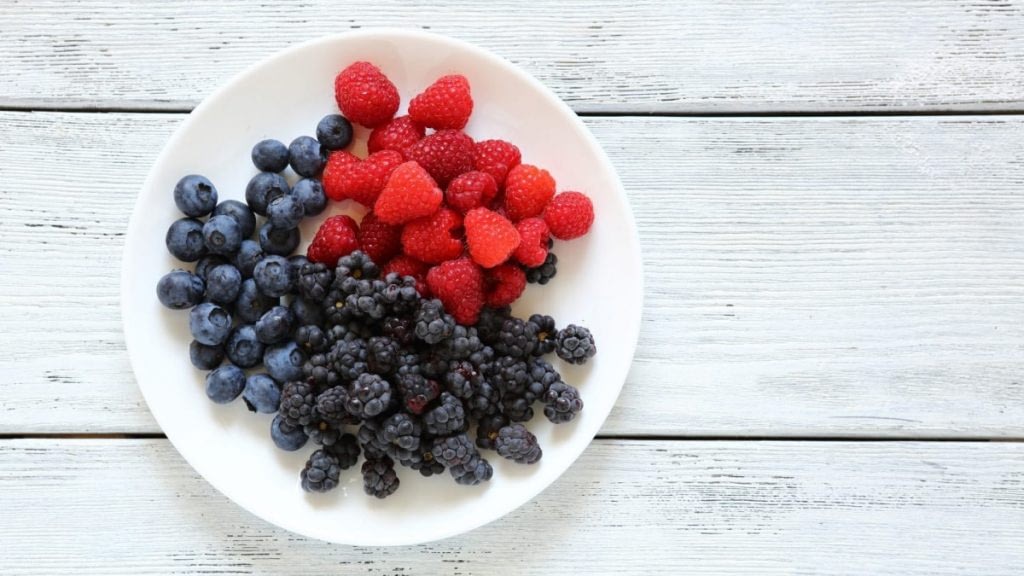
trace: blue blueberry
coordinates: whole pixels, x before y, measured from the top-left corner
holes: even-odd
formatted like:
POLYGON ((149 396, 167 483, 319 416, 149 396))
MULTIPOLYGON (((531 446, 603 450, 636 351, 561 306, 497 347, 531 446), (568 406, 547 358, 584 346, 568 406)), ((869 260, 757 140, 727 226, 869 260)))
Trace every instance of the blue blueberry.
POLYGON ((252 324, 256 322, 266 311, 278 304, 278 299, 269 297, 261 293, 253 279, 250 278, 243 281, 234 308, 236 318, 242 322, 252 324))
POLYGON ((259 240, 262 250, 267 254, 286 256, 292 253, 298 246, 300 242, 300 234, 298 228, 294 228, 290 230, 281 230, 276 228, 268 222, 259 229, 259 240))
POLYGON ((288 307, 278 305, 269 310, 256 322, 255 327, 257 338, 262 342, 266 344, 271 344, 279 342, 286 339, 291 333, 294 323, 294 315, 288 307))
POLYGON ((245 387, 246 379, 244 372, 238 367, 230 364, 226 364, 210 372, 206 378, 206 395, 214 402, 220 404, 226 404, 232 401, 240 395, 245 387))
POLYGON ((252 161, 256 168, 265 172, 279 172, 283 170, 287 167, 289 160, 289 152, 287 147, 280 141, 273 139, 268 139, 258 142, 253 148, 251 154, 252 161))
POLYGON ((300 223, 304 215, 304 209, 300 200, 293 194, 289 194, 275 199, 268 205, 267 214, 268 220, 275 229, 282 230, 289 230, 297 227, 300 223))
POLYGON ((279 448, 286 451, 296 451, 302 448, 308 442, 308 437, 305 433, 303 428, 298 426, 293 428, 284 423, 282 416, 279 413, 273 420, 271 427, 271 437, 275 445, 279 448))
POLYGON ((265 257, 255 266, 253 278, 259 290, 266 296, 275 298, 283 296, 291 291, 294 285, 290 262, 284 256, 270 255, 265 257))
POLYGON ((256 222, 255 216, 251 209, 243 202, 236 200, 225 200, 217 205, 213 212, 213 216, 224 215, 233 217, 238 223, 240 227, 242 238, 250 238, 255 230, 256 222))
POLYGON ((265 256, 259 241, 247 239, 242 241, 234 260, 234 264, 239 270, 243 278, 251 278, 256 264, 265 256))
POLYGON ((202 301, 205 291, 205 283, 200 277, 187 271, 178 269, 163 276, 158 282, 156 290, 159 301, 166 307, 177 310, 193 307, 202 301))
POLYGON ((320 306, 315 303, 300 297, 295 297, 289 306, 294 316, 297 326, 312 324, 320 325, 322 322, 322 311, 320 306))
POLYGON ((193 337, 200 343, 212 346, 221 344, 226 340, 231 329, 232 322, 230 314, 223 308, 211 302, 204 302, 193 308, 190 313, 190 330, 193 337))
POLYGON ((226 255, 234 254, 239 248, 243 239, 240 226, 234 218, 228 215, 218 215, 210 218, 203 227, 203 235, 206 247, 211 253, 226 255))
POLYGON ((290 189, 284 177, 279 174, 271 172, 261 172, 253 177, 247 185, 245 198, 248 205, 256 214, 266 216, 269 203, 277 198, 288 194, 290 189))
POLYGON ((242 395, 243 400, 250 411, 261 413, 276 413, 279 407, 281 395, 279 385, 269 376, 265 374, 253 374, 247 378, 242 395))
POLYGON ((300 136, 291 142, 289 146, 290 164, 293 170, 299 175, 307 178, 317 176, 323 168, 326 158, 326 149, 321 147, 320 142, 310 136, 300 136))
POLYGON ((305 361, 305 355, 294 341, 267 347, 263 357, 264 366, 271 377, 280 383, 296 380, 302 377, 302 366, 305 361))
POLYGON ((265 352, 265 345, 258 340, 253 325, 249 324, 244 324, 232 330, 225 346, 225 351, 229 360, 241 368, 249 368, 258 365, 265 352))
POLYGON ((327 203, 327 199, 320 180, 306 178, 298 181, 292 189, 292 193, 299 201, 303 208, 305 216, 314 216, 322 213, 325 208, 327 203))
POLYGON ((211 370, 218 367, 222 363, 225 356, 224 351, 222 346, 210 346, 194 340, 190 343, 189 351, 191 363, 198 369, 203 370, 211 370))
POLYGON ((195 274, 206 280, 208 272, 217 266, 228 263, 228 261, 224 256, 213 254, 208 254, 199 259, 195 266, 195 274))
POLYGON ((333 114, 328 115, 321 119, 316 128, 316 135, 318 140, 325 149, 332 150, 338 150, 347 147, 351 142, 353 135, 353 129, 351 123, 341 115, 333 114))
POLYGON ((233 303, 238 297, 243 279, 239 270, 231 264, 222 264, 211 269, 206 275, 206 293, 207 299, 215 303, 225 305, 233 303))
POLYGON ((218 193, 216 189, 208 179, 202 176, 193 174, 181 178, 175 186, 173 194, 175 203, 179 210, 189 217, 200 217, 210 214, 217 204, 218 193))
POLYGON ((203 222, 192 218, 183 218, 172 223, 167 232, 165 239, 166 245, 170 253, 178 259, 185 262, 195 262, 207 253, 203 235, 203 222))

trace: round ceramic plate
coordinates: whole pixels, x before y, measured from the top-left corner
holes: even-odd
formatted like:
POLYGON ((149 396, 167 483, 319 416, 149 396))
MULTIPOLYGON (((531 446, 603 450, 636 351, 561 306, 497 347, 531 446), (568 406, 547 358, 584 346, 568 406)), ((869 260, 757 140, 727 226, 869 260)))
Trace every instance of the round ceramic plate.
MULTIPOLYGON (((590 443, 609 413, 627 375, 638 336, 642 299, 642 273, 637 235, 627 199, 613 167, 587 128, 553 93, 518 67, 477 47, 440 36, 415 31, 369 30, 322 38, 281 51, 244 72, 206 98, 179 127, 159 157, 141 191, 130 222, 123 261, 122 308, 126 340, 137 382, 157 422, 184 458, 218 490, 255 515, 294 532, 332 542, 363 545, 394 545, 420 543, 459 534, 501 517, 530 500, 565 472, 590 443), (554 426, 541 413, 529 424, 544 448, 543 460, 532 466, 518 465, 488 453, 495 472, 492 481, 472 488, 456 485, 447 474, 428 478, 401 468, 401 488, 385 501, 365 496, 358 468, 343 471, 341 487, 327 494, 307 494, 299 487, 299 473, 313 446, 291 453, 278 450, 269 438, 271 416, 249 413, 241 400, 218 406, 204 396, 203 374, 189 364, 188 313, 165 309, 156 301, 155 286, 162 274, 183 265, 168 255, 163 241, 166 229, 179 216, 170 193, 179 177, 192 172, 207 176, 217 185, 221 199, 244 199, 245 184, 256 173, 249 159, 252 144, 267 137, 288 142, 300 135, 313 134, 319 118, 338 111, 333 96, 333 79, 342 68, 358 59, 376 63, 401 91, 403 112, 409 99, 443 74, 463 73, 470 81, 476 106, 466 132, 476 139, 501 138, 519 145, 524 162, 543 166, 555 177, 559 190, 582 190, 593 199, 597 219, 588 237, 556 244, 559 266, 557 277, 546 286, 531 285, 514 308, 519 317, 542 312, 554 316, 561 326, 576 322, 592 329, 600 353, 583 368, 554 361, 566 381, 579 388, 586 406, 575 422, 554 426)), ((301 252, 321 221, 331 214, 359 211, 347 203, 333 203, 322 216, 303 222, 301 252)), ((366 130, 359 130, 356 136, 365 143, 366 130)))

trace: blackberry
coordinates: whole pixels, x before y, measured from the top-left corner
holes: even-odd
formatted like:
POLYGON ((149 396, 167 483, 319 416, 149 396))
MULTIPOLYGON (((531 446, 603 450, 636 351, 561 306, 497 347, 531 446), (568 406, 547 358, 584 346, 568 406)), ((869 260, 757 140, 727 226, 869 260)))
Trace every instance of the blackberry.
POLYGON ((547 284, 557 273, 557 256, 553 253, 549 252, 544 263, 537 267, 525 269, 527 282, 543 285, 547 284))
POLYGON ((472 419, 479 420, 487 416, 498 414, 500 410, 501 393, 496 386, 494 386, 486 377, 474 383, 474 389, 472 397, 467 402, 467 406, 469 414, 472 419))
POLYGON ((371 496, 382 499, 392 494, 398 489, 400 482, 394 468, 394 461, 389 457, 385 456, 378 459, 369 459, 364 462, 361 469, 364 483, 364 491, 371 496))
POLYGON ((390 446, 405 451, 417 451, 420 447, 422 431, 421 425, 415 417, 405 413, 399 412, 386 419, 381 425, 380 432, 381 439, 390 446))
POLYGON ((491 379, 503 397, 521 397, 525 396, 530 384, 530 373, 529 366, 526 361, 509 356, 504 356, 495 361, 492 366, 491 379))
POLYGON ((334 272, 322 263, 307 263, 298 268, 297 282, 299 293, 305 298, 313 302, 323 302, 331 288, 334 278, 334 272))
POLYGON ((428 451, 414 452, 412 458, 399 461, 402 465, 418 471, 422 476, 428 477, 445 472, 445 466, 443 465, 434 458, 432 452, 428 451))
POLYGON ((380 280, 345 278, 341 283, 341 291, 346 294, 344 305, 351 317, 378 320, 382 319, 388 311, 385 305, 383 293, 387 287, 386 283, 380 280))
POLYGON ((403 349, 397 358, 396 367, 394 371, 394 375, 399 378, 406 375, 421 375, 420 364, 420 356, 414 351, 403 349))
POLYGON ((512 424, 499 429, 494 444, 499 455, 520 464, 534 464, 542 457, 542 450, 535 436, 521 424, 512 424))
POLYGON ((321 308, 323 320, 329 326, 333 326, 343 324, 351 320, 354 316, 352 312, 348 307, 346 301, 347 294, 335 285, 327 294, 324 298, 321 308))
POLYGON ((349 277, 357 279, 373 279, 378 277, 380 272, 379 268, 372 260, 369 256, 362 251, 357 250, 339 259, 335 272, 338 278, 349 277))
POLYGON ((330 446, 336 443, 341 436, 341 432, 338 427, 325 420, 315 420, 303 428, 305 433, 310 440, 319 445, 326 446, 330 446))
POLYGON ((327 354, 317 353, 310 356, 303 365, 302 369, 303 377, 312 382, 320 389, 325 389, 336 386, 341 383, 341 379, 337 372, 333 367, 333 363, 327 354))
POLYGON ((450 315, 444 312, 444 307, 439 299, 422 300, 415 316, 415 333, 418 338, 428 344, 437 344, 451 335, 456 325, 454 318, 450 315))
POLYGON ((329 388, 317 396, 316 403, 316 410, 317 414, 320 418, 337 427, 347 424, 353 424, 358 422, 346 411, 346 406, 348 398, 348 391, 344 386, 338 385, 329 388))
POLYGON ((550 421, 556 424, 568 422, 574 419, 584 406, 577 389, 563 382, 557 382, 552 384, 542 399, 545 405, 544 414, 550 421))
POLYGON ((534 400, 543 398, 550 386, 557 382, 561 382, 561 376, 553 366, 545 360, 538 358, 534 358, 527 361, 527 365, 529 373, 529 380, 527 385, 526 394, 531 400, 534 400))
POLYGON ((413 414, 421 414, 431 402, 435 400, 440 394, 440 388, 437 382, 428 379, 417 373, 410 373, 397 376, 398 389, 403 405, 407 411, 413 414))
POLYGON ((358 443, 368 460, 381 458, 385 456, 387 451, 387 445, 383 440, 380 433, 380 423, 374 420, 365 420, 357 431, 357 436, 358 443))
POLYGON ((370 338, 367 344, 367 366, 370 372, 380 375, 385 375, 390 373, 397 369, 401 353, 401 349, 398 343, 394 340, 388 337, 382 336, 375 336, 370 338))
POLYGON ((364 373, 351 383, 348 390, 348 398, 345 406, 351 415, 365 420, 380 415, 390 407, 392 396, 391 388, 389 382, 374 374, 364 373))
POLYGON ((593 337, 589 330, 580 326, 571 324, 558 332, 556 339, 557 344, 556 351, 558 357, 572 364, 583 364, 596 354, 596 345, 593 337))
POLYGON ((382 326, 382 332, 385 336, 389 336, 403 346, 411 345, 415 340, 415 323, 411 318, 390 316, 384 319, 382 326))
POLYGON ((507 306, 497 309, 485 307, 481 310, 477 324, 475 326, 478 332, 478 337, 486 344, 493 345, 497 340, 503 324, 505 320, 511 316, 510 307, 507 306))
POLYGON ((345 340, 364 339, 368 338, 373 335, 371 330, 363 324, 355 321, 351 321, 332 326, 326 329, 324 333, 329 347, 333 347, 337 342, 345 340))
POLYGON ((469 463, 472 458, 480 457, 474 444, 465 432, 445 437, 436 438, 433 443, 431 450, 435 460, 446 467, 451 468, 469 463))
POLYGON ((292 428, 302 427, 310 423, 315 418, 315 407, 316 399, 312 384, 300 380, 286 383, 281 392, 281 401, 279 412, 283 419, 283 423, 292 428))
POLYGON ((440 396, 440 402, 438 406, 425 412, 423 418, 423 424, 427 433, 438 436, 448 435, 460 431, 465 428, 466 418, 462 401, 447 392, 442 392, 440 396))
POLYGON ((365 340, 354 338, 337 341, 328 354, 328 358, 341 379, 346 380, 354 380, 367 372, 367 353, 365 340))
POLYGON ((445 383, 445 387, 447 391, 458 398, 465 400, 471 398, 477 381, 483 378, 483 375, 474 364, 466 360, 454 360, 450 362, 444 379, 445 383))
POLYGON ((360 453, 360 446, 355 436, 351 434, 343 434, 336 443, 324 448, 331 454, 337 458, 339 466, 342 470, 347 469, 355 465, 358 460, 360 453))
POLYGON ((326 336, 319 326, 313 324, 308 325, 299 326, 294 333, 294 339, 298 346, 308 354, 319 353, 325 352, 328 348, 328 344, 326 336))
POLYGON ((466 464, 449 468, 449 472, 458 484, 463 485, 477 485, 485 481, 489 481, 493 475, 493 469, 487 460, 479 456, 471 459, 466 464))
POLYGON ((338 485, 341 469, 337 458, 321 448, 315 451, 310 457, 300 475, 302 488, 308 492, 326 492, 333 489, 338 485))
POLYGON ((476 328, 457 325, 454 328, 450 337, 443 341, 436 347, 436 351, 439 356, 446 360, 465 360, 482 349, 484 345, 479 338, 476 328))
POLYGON ((448 368, 449 362, 436 348, 425 355, 421 355, 419 370, 425 377, 439 380, 443 378, 448 368))
POLYGON ((533 419, 534 414, 531 400, 522 396, 503 396, 501 402, 501 412, 512 422, 527 422, 533 419))
POLYGON ((376 293, 376 298, 389 314, 396 315, 408 315, 415 311, 421 299, 416 289, 416 282, 414 278, 407 276, 403 277, 395 273, 390 273, 385 277, 383 286, 376 293))
POLYGON ((536 326, 514 317, 510 317, 504 321, 493 346, 496 353, 500 356, 509 356, 515 358, 524 358, 532 354, 536 345, 537 335, 536 326))
POLYGON ((496 414, 483 417, 477 421, 476 444, 479 448, 495 450, 495 443, 500 429, 508 425, 509 421, 503 414, 496 414))
POLYGON ((550 316, 535 314, 530 316, 527 322, 535 327, 535 344, 533 352, 534 356, 540 356, 554 352, 556 345, 557 330, 556 329, 555 320, 550 316))

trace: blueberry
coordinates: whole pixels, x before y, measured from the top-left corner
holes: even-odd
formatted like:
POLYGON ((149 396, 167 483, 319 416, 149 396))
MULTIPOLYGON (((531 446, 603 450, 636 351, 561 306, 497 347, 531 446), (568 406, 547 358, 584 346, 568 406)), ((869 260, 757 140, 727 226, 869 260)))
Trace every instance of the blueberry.
POLYGON ((218 367, 222 362, 225 356, 224 351, 222 346, 210 346, 194 340, 190 344, 189 350, 191 363, 198 369, 203 370, 211 370, 218 367))
POLYGON ((280 141, 273 139, 268 139, 258 142, 252 149, 251 156, 253 164, 260 170, 266 172, 279 172, 283 170, 287 167, 289 160, 289 155, 288 148, 280 141))
POLYGON ((321 147, 320 142, 313 138, 308 136, 300 136, 291 142, 289 146, 290 164, 293 170, 302 177, 313 177, 318 175, 322 169, 326 159, 325 155, 326 149, 321 147))
POLYGON ((259 229, 259 240, 262 250, 267 254, 286 256, 292 253, 298 246, 300 242, 300 234, 297 228, 289 230, 279 230, 268 222, 259 229))
POLYGON ((265 374, 255 374, 248 377, 242 395, 243 400, 250 411, 261 413, 272 413, 277 412, 280 402, 280 390, 278 384, 269 376, 265 374))
POLYGON ((322 213, 326 206, 327 200, 321 182, 315 179, 302 179, 297 182, 293 188, 292 193, 299 201, 303 208, 305 216, 314 216, 322 213))
POLYGON ((193 307, 202 301, 205 291, 205 283, 200 277, 187 271, 178 269, 163 276, 158 282, 156 291, 159 301, 166 307, 177 310, 193 307))
POLYGON ((191 218, 183 218, 172 223, 167 232, 165 239, 166 245, 170 253, 181 261, 188 262, 194 262, 206 254, 207 250, 204 242, 202 221, 191 218))
POLYGON ((245 386, 246 378, 244 372, 237 366, 226 364, 212 371, 206 376, 206 394, 214 403, 223 404, 231 402, 241 394, 245 386))
POLYGON ((190 330, 193 337, 200 343, 213 346, 221 344, 226 340, 231 329, 231 315, 223 308, 210 302, 205 302, 193 308, 190 313, 190 330))
POLYGON ((216 189, 208 179, 202 176, 193 174, 182 177, 175 186, 173 194, 175 203, 179 210, 190 217, 198 217, 210 214, 216 205, 218 196, 216 189))
POLYGON ((241 227, 235 219, 228 215, 218 215, 210 218, 203 227, 203 235, 206 247, 212 253, 228 255, 237 252, 242 241, 241 227))
POLYGON ((267 210, 268 220, 273 227, 278 230, 289 230, 297 227, 301 221, 304 215, 304 209, 300 200, 293 194, 289 194, 275 199, 269 204, 267 210))
POLYGON ((195 273, 205 281, 207 277, 208 272, 217 266, 228 263, 228 260, 223 256, 212 254, 208 254, 199 259, 195 266, 195 273))
POLYGON ((258 241, 247 239, 242 241, 234 260, 235 265, 239 270, 243 278, 251 278, 256 265, 264 256, 263 250, 258 241))
POLYGON ((234 329, 228 338, 225 347, 225 351, 229 360, 238 366, 245 368, 250 368, 260 363, 265 351, 265 346, 257 339, 254 327, 250 324, 244 324, 234 329))
POLYGON ((328 115, 321 119, 317 126, 316 131, 317 138, 324 148, 331 150, 338 150, 346 147, 350 144, 353 134, 352 124, 341 115, 334 114, 328 115))
POLYGON ((249 238, 255 230, 256 221, 255 216, 251 209, 244 203, 237 200, 226 200, 217 205, 213 212, 213 216, 224 215, 233 217, 240 226, 241 234, 243 238, 249 238))
POLYGON ((294 341, 274 345, 267 348, 263 356, 264 365, 270 376, 280 383, 296 380, 302 377, 302 366, 305 361, 305 355, 294 341))
POLYGON ((271 437, 275 445, 279 448, 286 451, 296 451, 300 449, 307 443, 308 437, 305 433, 303 427, 298 427, 291 428, 284 424, 282 416, 279 413, 273 420, 271 427, 271 437))
POLYGON ((249 182, 246 188, 246 203, 258 215, 266 216, 267 207, 271 201, 278 197, 288 194, 290 189, 284 177, 279 174, 271 172, 261 172, 253 177, 249 182))
POLYGON ((274 255, 264 257, 255 267, 253 277, 259 290, 268 297, 280 297, 290 292, 294 286, 291 265, 285 257, 274 255))
POLYGON ((267 297, 259 291, 254 280, 251 278, 243 281, 234 308, 236 318, 245 323, 254 323, 268 310, 278 304, 278 299, 267 297))
POLYGON ((302 298, 297 297, 290 303, 290 308, 294 316, 297 326, 312 324, 320 325, 322 322, 322 316, 321 307, 315 303, 302 298))
POLYGON ((207 292, 207 299, 215 303, 225 305, 233 303, 236 299, 241 289, 242 280, 242 276, 239 270, 234 266, 230 264, 221 264, 211 269, 207 274, 206 280, 207 292))
POLYGON ((255 327, 257 338, 262 342, 266 344, 271 344, 279 342, 287 338, 291 333, 294 322, 294 315, 288 307, 278 305, 269 310, 256 322, 255 327))

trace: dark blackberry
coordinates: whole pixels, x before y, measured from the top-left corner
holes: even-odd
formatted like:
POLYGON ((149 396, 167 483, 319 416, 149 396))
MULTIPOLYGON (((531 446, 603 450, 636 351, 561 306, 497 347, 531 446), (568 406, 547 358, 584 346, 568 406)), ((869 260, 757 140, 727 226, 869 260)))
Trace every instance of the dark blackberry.
POLYGON ((321 449, 315 451, 310 457, 300 475, 302 488, 308 492, 326 492, 333 489, 338 485, 341 469, 338 459, 325 450, 321 449))
POLYGON ((304 378, 314 383, 319 389, 323 390, 340 384, 341 380, 337 372, 334 368, 331 360, 327 354, 317 353, 310 356, 303 365, 302 370, 304 378))
POLYGON ((444 377, 445 387, 448 392, 457 397, 464 400, 471 398, 477 381, 483 378, 483 374, 479 371, 475 365, 467 360, 454 360, 449 363, 448 369, 444 377))
POLYGON ((403 405, 407 411, 413 414, 421 414, 431 402, 435 400, 440 394, 440 387, 436 381, 429 380, 417 373, 408 373, 397 376, 397 385, 403 405))
POLYGON ((428 344, 437 344, 451 335, 456 325, 454 318, 445 312, 440 299, 422 300, 415 316, 415 333, 418 338, 428 344))
POLYGON ((283 423, 292 428, 302 427, 310 423, 315 417, 315 407, 316 397, 312 384, 301 381, 293 381, 285 384, 281 393, 281 401, 279 412, 283 419, 283 423))
POLYGON ((342 470, 347 469, 355 465, 358 460, 360 453, 360 447, 358 441, 354 435, 350 434, 343 434, 335 443, 325 448, 327 451, 338 459, 339 466, 342 470))
POLYGON ((493 469, 487 460, 479 456, 470 459, 466 464, 449 468, 449 472, 458 484, 463 485, 477 485, 485 481, 489 481, 493 475, 493 469))
POLYGON ((334 325, 324 331, 329 347, 342 340, 367 339, 373 335, 373 330, 367 325, 354 320, 345 323, 334 325))
POLYGON ((368 255, 361 251, 356 251, 339 259, 335 271, 336 277, 350 277, 356 279, 374 279, 378 277, 380 272, 379 268, 368 255))
POLYGON ((510 356, 504 356, 499 358, 493 363, 491 373, 491 381, 496 386, 503 397, 521 397, 525 396, 530 384, 530 373, 529 366, 526 361, 510 356))
POLYGON ((342 380, 349 381, 354 380, 367 372, 367 353, 365 340, 354 338, 339 341, 335 343, 327 355, 334 369, 342 380))
POLYGON ((392 396, 391 388, 389 382, 374 374, 364 373, 349 385, 346 407, 350 414, 364 420, 380 415, 390 407, 392 396))
POLYGON ((346 323, 353 318, 353 314, 346 304, 347 293, 339 288, 335 287, 328 292, 323 301, 321 309, 324 322, 329 326, 333 326, 346 323))
POLYGON ((417 308, 421 299, 416 289, 416 282, 414 278, 406 276, 402 277, 394 272, 385 276, 383 288, 376 293, 377 300, 382 304, 389 314, 403 316, 413 313, 417 308))
POLYGON ((402 349, 396 361, 396 368, 393 373, 397 377, 412 374, 421 375, 420 362, 420 355, 414 351, 407 349, 402 349))
POLYGON ((312 421, 311 423, 304 426, 304 431, 310 440, 319 445, 326 446, 330 446, 336 443, 341 436, 341 432, 338 427, 327 421, 321 419, 312 421))
POLYGON ((537 335, 536 326, 514 317, 509 317, 503 323, 493 347, 498 356, 509 356, 515 358, 524 358, 532 354, 536 344, 537 335))
POLYGON ((477 324, 475 326, 478 332, 479 337, 485 344, 493 345, 497 340, 503 324, 505 320, 511 316, 510 307, 506 306, 505 307, 496 309, 486 307, 481 310, 477 324))
POLYGON ((504 415, 500 414, 485 416, 477 421, 476 444, 479 448, 495 450, 495 443, 499 430, 507 425, 509 421, 504 415))
POLYGON ((415 323, 411 318, 390 316, 384 319, 382 326, 382 332, 385 336, 389 336, 403 346, 407 346, 415 343, 415 323))
POLYGON ((364 483, 364 491, 371 496, 382 499, 392 494, 398 489, 400 482, 394 468, 394 461, 389 457, 385 456, 378 459, 369 459, 364 462, 361 469, 364 483))
POLYGON ((491 346, 484 345, 478 350, 469 355, 468 360, 481 371, 486 371, 486 368, 494 361, 496 354, 491 346))
POLYGON ((467 464, 471 459, 479 456, 477 449, 466 433, 462 433, 444 437, 436 438, 433 442, 431 450, 435 460, 446 467, 450 468, 467 464))
POLYGON ((535 436, 521 424, 512 424, 499 429, 494 444, 499 455, 520 464, 534 464, 542 457, 542 450, 535 436))
POLYGON ((390 445, 405 451, 419 451, 422 433, 421 423, 413 416, 399 411, 385 420, 380 427, 380 433, 382 440, 390 445))
POLYGON ((556 345, 557 330, 556 329, 555 320, 550 316, 535 314, 529 317, 528 322, 535 327, 535 344, 533 352, 534 356, 540 356, 554 352, 556 345))
POLYGON ((583 402, 577 389, 563 382, 557 382, 552 384, 542 399, 545 405, 544 414, 550 421, 556 424, 568 422, 574 419, 583 408, 583 402))
POLYGON ((482 349, 484 345, 479 338, 476 328, 457 325, 454 328, 450 337, 440 343, 435 349, 439 356, 447 360, 465 360, 482 349))
POLYGON ((534 400, 543 398, 550 386, 557 382, 561 382, 561 376, 555 368, 548 362, 540 358, 534 358, 527 360, 529 373, 529 380, 527 385, 526 394, 531 400, 534 400))
POLYGON ((556 352, 559 358, 573 364, 583 364, 596 354, 596 345, 593 337, 589 330, 580 326, 571 324, 558 332, 556 339, 556 352))
POLYGON ((294 340, 307 354, 322 353, 328 349, 328 344, 327 337, 319 326, 315 325, 304 325, 297 328, 294 334, 294 340))
POLYGON ((383 318, 389 310, 385 305, 382 294, 388 286, 380 280, 345 278, 341 284, 341 291, 345 293, 345 307, 353 318, 379 320, 383 318))
POLYGON ((553 253, 549 252, 544 263, 537 267, 525 269, 527 282, 545 285, 557 274, 557 267, 558 257, 553 253))
POLYGON ((501 412, 512 422, 529 422, 534 416, 534 412, 532 408, 532 400, 522 396, 503 396, 501 402, 501 412))
POLYGON ((449 365, 449 361, 438 350, 434 349, 427 353, 420 356, 420 361, 419 370, 421 374, 428 378, 439 380, 443 379, 449 365))
POLYGON ((439 405, 425 412, 423 416, 424 429, 430 434, 437 436, 448 435, 463 430, 466 424, 465 412, 461 400, 446 392, 441 392, 439 405))
POLYGON ((297 269, 297 282, 298 292, 305 298, 314 302, 323 302, 331 288, 334 278, 334 274, 332 270, 322 263, 306 263, 297 269))
POLYGON ((367 459, 376 459, 385 456, 387 451, 387 445, 383 440, 380 433, 380 422, 373 420, 365 420, 359 428, 356 436, 359 444, 367 459))
POLYGON ((479 420, 487 416, 498 414, 500 410, 501 393, 494 384, 486 377, 474 383, 474 389, 472 397, 468 400, 466 404, 470 417, 475 420, 479 420))
POLYGON ((359 422, 348 413, 346 408, 348 397, 348 391, 343 385, 336 385, 326 390, 318 395, 316 401, 316 407, 317 415, 322 419, 337 427, 347 424, 353 424, 359 422))
POLYGON ((434 458, 431 451, 420 451, 412 453, 412 457, 408 459, 404 459, 400 461, 402 465, 418 471, 422 476, 428 477, 445 472, 445 466, 443 465, 434 458))
POLYGON ((367 350, 367 366, 370 371, 379 375, 385 375, 397 370, 402 350, 397 341, 385 336, 375 336, 368 339, 367 350))

